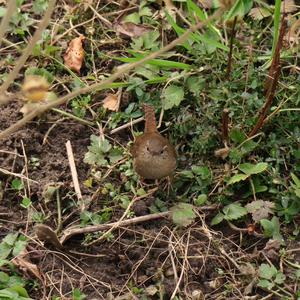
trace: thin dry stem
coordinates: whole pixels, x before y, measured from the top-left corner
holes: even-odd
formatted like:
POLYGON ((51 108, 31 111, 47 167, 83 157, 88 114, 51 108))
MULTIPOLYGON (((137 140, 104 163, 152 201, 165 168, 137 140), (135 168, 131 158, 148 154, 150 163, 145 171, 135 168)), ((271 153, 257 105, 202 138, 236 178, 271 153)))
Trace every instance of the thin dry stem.
POLYGON ((85 206, 80 188, 77 172, 76 168, 75 161, 71 144, 72 143, 68 140, 66 144, 67 154, 71 172, 74 187, 80 206, 81 211, 82 213, 85 209, 85 206))
POLYGON ((107 85, 113 82, 118 78, 129 72, 131 70, 139 66, 143 65, 150 60, 155 58, 170 50, 176 46, 183 43, 189 36, 193 32, 200 29, 211 22, 213 19, 217 19, 222 15, 223 11, 221 8, 212 15, 202 22, 200 22, 193 26, 178 38, 172 41, 171 43, 157 51, 152 53, 146 57, 137 62, 126 64, 117 69, 117 71, 108 78, 98 83, 91 85, 70 93, 62 97, 57 100, 51 102, 40 106, 27 115, 10 127, 0 133, 0 140, 5 138, 23 126, 28 122, 38 115, 52 108, 60 105, 78 96, 79 95, 89 93, 98 90, 105 89, 107 85))
POLYGON ((276 88, 277 87, 281 69, 280 60, 280 53, 282 46, 284 36, 287 24, 286 19, 284 14, 282 18, 280 32, 278 40, 269 73, 269 77, 266 79, 265 86, 266 99, 264 105, 261 110, 257 122, 252 130, 249 134, 249 137, 251 137, 257 133, 262 127, 267 116, 267 114, 273 102, 275 96, 276 88))

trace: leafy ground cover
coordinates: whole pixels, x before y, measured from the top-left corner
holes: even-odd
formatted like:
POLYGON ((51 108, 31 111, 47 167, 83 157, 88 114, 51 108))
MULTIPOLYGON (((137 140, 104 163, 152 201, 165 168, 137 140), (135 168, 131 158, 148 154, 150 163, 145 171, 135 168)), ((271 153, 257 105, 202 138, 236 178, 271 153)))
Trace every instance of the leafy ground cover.
POLYGON ((0 0, 0 38, 5 30, 0 51, 1 108, 0 121, 0 299, 297 299, 300 295, 298 284, 300 275, 299 254, 300 158, 298 36, 298 5, 290 1, 271 3, 260 1, 149 1, 57 1, 48 26, 9 86, 3 90, 3 85, 8 82, 19 57, 23 54, 48 7, 48 0, 24 1, 20 0, 6 29, 3 23, 10 10, 0 0), (165 182, 142 182, 134 171, 129 149, 134 137, 143 131, 143 102, 155 106, 160 132, 169 138, 178 153, 178 165, 170 186, 165 182), (121 75, 112 83, 83 92, 88 86, 99 84, 109 76, 163 48, 201 22, 205 23, 171 49, 121 75), (24 118, 29 118, 13 132, 8 134, 5 130, 24 118), (75 96, 52 108, 50 104, 71 93, 75 96), (49 106, 42 114, 39 110, 44 104, 49 106), (41 235, 37 229, 42 228, 46 234, 41 235), (38 223, 50 227, 35 227, 38 223))

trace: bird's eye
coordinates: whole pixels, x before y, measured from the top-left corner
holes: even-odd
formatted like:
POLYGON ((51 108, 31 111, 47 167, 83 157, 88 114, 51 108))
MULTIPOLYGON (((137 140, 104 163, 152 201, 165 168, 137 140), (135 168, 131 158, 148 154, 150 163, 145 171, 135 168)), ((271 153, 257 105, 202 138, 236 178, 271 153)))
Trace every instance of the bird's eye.
POLYGON ((146 148, 148 152, 149 150, 150 152, 149 147, 146 148))
POLYGON ((164 152, 164 149, 162 149, 160 153, 161 154, 165 153, 164 152))

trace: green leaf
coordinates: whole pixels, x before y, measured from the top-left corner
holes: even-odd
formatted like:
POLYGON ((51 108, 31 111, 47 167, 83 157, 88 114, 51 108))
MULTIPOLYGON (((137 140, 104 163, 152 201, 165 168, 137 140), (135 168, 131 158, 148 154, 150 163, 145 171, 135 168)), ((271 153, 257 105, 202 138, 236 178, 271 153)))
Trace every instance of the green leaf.
POLYGON ((286 276, 281 272, 277 272, 274 282, 278 284, 283 284, 286 278, 286 276))
MULTIPOLYGON (((177 25, 175 21, 171 15, 165 10, 166 17, 168 22, 172 27, 179 37, 180 36, 186 31, 186 30, 177 25)), ((189 41, 189 40, 185 42, 181 45, 184 47, 188 50, 192 50, 192 48, 190 44, 192 44, 192 41, 189 41)), ((193 36, 190 36, 190 40, 192 37, 193 36)))
POLYGON ((113 164, 117 162, 123 158, 123 154, 122 150, 117 148, 113 148, 110 152, 109 155, 109 159, 111 164, 113 164))
POLYGON ((223 217, 227 220, 236 220, 244 216, 248 213, 246 208, 242 207, 240 203, 233 203, 224 207, 223 212, 225 216, 223 217))
POLYGON ((214 225, 216 225, 220 223, 224 220, 224 216, 225 217, 223 213, 219 212, 212 220, 211 223, 212 227, 214 225))
POLYGON ((260 220, 260 223, 263 228, 264 232, 264 235, 267 237, 272 237, 272 238, 281 242, 281 244, 284 244, 284 241, 282 236, 280 232, 280 228, 279 219, 275 216, 270 220, 272 221, 265 219, 260 220))
MULTIPOLYGON (((148 60, 147 64, 158 66, 162 68, 169 69, 173 69, 175 68, 187 70, 191 69, 192 66, 188 64, 183 63, 169 60, 157 59, 153 59, 149 61, 148 60)), ((112 57, 112 58, 122 62, 128 63, 137 62, 146 56, 141 55, 137 55, 139 56, 133 58, 131 57, 112 57)))
POLYGON ((196 175, 201 177, 201 179, 206 180, 204 179, 209 179, 211 176, 211 172, 209 168, 205 166, 199 166, 193 165, 191 168, 192 172, 196 175))
POLYGON ((200 93, 205 86, 205 80, 203 77, 199 76, 191 76, 186 80, 186 84, 188 89, 194 96, 198 97, 200 94, 200 93))
POLYGON ((8 283, 10 278, 8 274, 4 272, 0 272, 0 283, 8 283))
POLYGON ((21 205, 22 207, 27 209, 28 208, 30 207, 32 203, 30 198, 26 197, 25 196, 22 200, 21 205))
POLYGON ((192 171, 188 170, 184 170, 180 172, 180 176, 181 174, 183 178, 184 177, 190 179, 195 177, 195 176, 192 171))
POLYGON ((41 14, 47 9, 48 5, 48 1, 46 0, 36 0, 33 3, 33 5, 32 9, 35 14, 41 14))
POLYGON ((139 24, 140 22, 140 17, 138 13, 136 12, 133 13, 128 15, 124 18, 124 22, 130 22, 135 24, 139 24))
POLYGON ((262 278, 269 280, 270 280, 274 277, 275 277, 277 273, 277 269, 272 264, 271 266, 267 264, 261 264, 259 268, 259 277, 262 278))
POLYGON ((293 173, 291 173, 291 176, 297 188, 300 188, 300 179, 293 173))
POLYGON ((233 6, 229 11, 226 16, 225 19, 228 20, 236 16, 242 17, 249 12, 253 5, 253 1, 251 0, 237 0, 233 6))
POLYGON ((229 185, 242 181, 246 180, 249 176, 250 175, 242 174, 237 174, 235 175, 229 179, 228 183, 227 184, 229 185))
POLYGON ((9 233, 9 235, 8 233, 2 241, 1 244, 4 243, 9 244, 7 245, 13 246, 18 237, 19 234, 17 233, 9 233))
POLYGON ((6 243, 5 243, 2 241, 0 245, 0 259, 6 259, 9 255, 12 249, 12 247, 6 243))
POLYGON ((194 201, 195 205, 198 206, 202 206, 205 202, 206 204, 207 199, 207 195, 205 194, 200 194, 202 195, 198 195, 198 196, 194 201))
POLYGON ((258 286, 262 288, 270 290, 274 287, 274 283, 265 279, 262 279, 258 281, 258 286))
POLYGON ((23 298, 17 298, 21 300, 22 299, 26 300, 22 297, 26 297, 24 298, 29 299, 31 298, 28 298, 29 296, 26 290, 26 289, 19 285, 13 285, 15 286, 11 286, 10 289, 11 290, 12 290, 18 293, 19 297, 20 296, 23 298))
POLYGON ((15 191, 19 191, 23 189, 24 187, 24 185, 21 179, 17 178, 13 179, 13 180, 11 184, 12 189, 17 190, 15 191))
POLYGON ((25 73, 25 77, 29 75, 37 75, 43 77, 51 84, 53 82, 54 78, 54 77, 50 72, 43 68, 31 67, 27 69, 26 69, 25 73))
POLYGON ((184 91, 182 87, 174 85, 171 85, 167 87, 167 88, 163 90, 162 97, 162 103, 163 109, 167 110, 179 105, 184 98, 184 91))
POLYGON ((77 288, 76 287, 73 291, 72 295, 73 299, 74 300, 82 300, 86 299, 86 295, 82 294, 80 290, 77 288))
POLYGON ((175 224, 181 226, 185 227, 189 225, 193 222, 196 217, 196 215, 194 212, 193 207, 191 204, 185 203, 180 203, 175 206, 171 208, 172 215, 172 219, 175 224))
POLYGON ((241 130, 237 128, 234 128, 230 130, 230 135, 229 133, 230 138, 234 143, 239 144, 246 140, 247 138, 246 134, 241 130))
POLYGON ((85 154, 84 161, 86 163, 93 165, 107 165, 107 160, 105 157, 106 153, 110 151, 112 147, 108 141, 108 140, 100 138, 100 137, 93 135, 92 134, 90 138, 91 142, 91 145, 87 147, 89 151, 85 154))
POLYGON ((250 175, 257 174, 264 172, 268 167, 268 164, 266 163, 259 163, 255 165, 254 164, 246 163, 245 163, 238 166, 239 170, 240 170, 246 174, 250 176, 250 175))
POLYGON ((17 240, 14 246, 13 251, 13 256, 16 256, 20 254, 25 248, 27 244, 27 241, 17 240))
POLYGON ((272 237, 274 229, 273 227, 273 223, 269 220, 265 219, 261 219, 263 220, 260 220, 260 223, 263 228, 264 233, 265 237, 272 237))

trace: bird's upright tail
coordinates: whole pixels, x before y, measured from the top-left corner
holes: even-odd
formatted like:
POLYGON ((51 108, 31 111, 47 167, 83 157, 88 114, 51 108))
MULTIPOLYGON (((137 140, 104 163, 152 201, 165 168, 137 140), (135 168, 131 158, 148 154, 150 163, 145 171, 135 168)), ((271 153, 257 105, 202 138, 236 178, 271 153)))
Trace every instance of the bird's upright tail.
POLYGON ((143 104, 143 108, 145 115, 145 128, 144 132, 146 133, 157 132, 156 121, 155 116, 155 112, 153 106, 147 104, 143 104))

